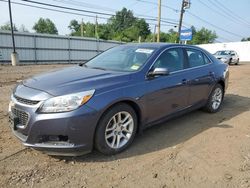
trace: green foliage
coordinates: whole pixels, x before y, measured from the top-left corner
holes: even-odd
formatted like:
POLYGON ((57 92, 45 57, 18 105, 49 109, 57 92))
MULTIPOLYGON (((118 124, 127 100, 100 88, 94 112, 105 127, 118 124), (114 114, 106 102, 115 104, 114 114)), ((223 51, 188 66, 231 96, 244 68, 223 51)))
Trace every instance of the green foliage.
MULTIPOLYGON (((151 33, 149 28, 149 24, 143 19, 136 18, 133 14, 133 12, 124 8, 120 11, 116 12, 116 14, 109 19, 107 23, 103 24, 95 24, 87 22, 88 23, 80 23, 76 20, 71 21, 68 27, 71 31, 70 35, 75 36, 81 36, 81 24, 83 29, 83 37, 94 37, 107 40, 114 40, 126 42, 138 42, 139 38, 141 38, 141 42, 152 42, 156 41, 157 36, 151 33)), ((205 28, 198 30, 193 26, 191 28, 193 32, 193 40, 187 42, 190 44, 197 44, 212 43, 217 37, 216 32, 212 31, 205 28)), ((161 32, 160 37, 160 42, 174 43, 178 42, 178 33, 173 29, 171 29, 167 32, 161 32)))
POLYGON ((75 20, 71 20, 69 26, 67 27, 71 30, 71 34, 69 35, 74 36, 79 36, 82 34, 80 32, 81 26, 78 22, 78 21, 74 19, 75 20))
POLYGON ((141 37, 141 41, 145 41, 145 40, 150 33, 150 31, 148 23, 143 19, 139 19, 135 17, 134 16, 132 11, 128 10, 124 8, 120 11, 116 12, 116 15, 112 16, 108 21, 108 23, 104 24, 94 24, 87 22, 88 23, 80 23, 76 20, 72 20, 69 25, 68 27, 71 31, 70 35, 75 36, 81 36, 81 24, 82 24, 83 30, 83 36, 86 37, 94 37, 107 40, 115 40, 127 42, 131 42, 138 41, 139 37, 141 37))
MULTIPOLYGON (((177 42, 178 37, 178 33, 172 29, 171 29, 167 32, 169 33, 161 32, 160 35, 160 42, 175 43, 177 42)), ((150 36, 149 34, 146 40, 148 42, 155 42, 157 38, 157 37, 156 33, 154 37, 154 34, 150 34, 150 36)))
POLYGON ((46 18, 46 19, 41 18, 34 24, 33 29, 38 33, 54 34, 58 34, 58 31, 55 25, 50 19, 46 18))
POLYGON ((202 44, 213 43, 217 37, 217 36, 215 32, 216 31, 212 31, 205 28, 204 27, 199 30, 196 30, 194 26, 192 26, 193 33, 193 37, 192 41, 187 42, 190 44, 202 44))
MULTIPOLYGON (((10 22, 5 23, 4 25, 0 26, 0 30, 9 31, 11 30, 11 27, 10 22)), ((18 31, 17 26, 16 28, 15 24, 13 24, 13 29, 14 31, 18 31)))
POLYGON ((242 41, 250 41, 250 37, 246 38, 242 38, 241 42, 242 41))

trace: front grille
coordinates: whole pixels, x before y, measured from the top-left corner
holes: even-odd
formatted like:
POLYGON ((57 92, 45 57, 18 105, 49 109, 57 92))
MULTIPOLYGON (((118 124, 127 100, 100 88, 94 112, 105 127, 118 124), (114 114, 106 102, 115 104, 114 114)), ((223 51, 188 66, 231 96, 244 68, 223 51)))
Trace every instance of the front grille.
POLYGON ((13 114, 17 117, 18 117, 18 124, 20 124, 24 126, 26 126, 28 122, 29 118, 29 117, 28 113, 25 112, 21 110, 14 108, 11 109, 11 110, 13 114))
POLYGON ((30 100, 19 97, 15 95, 14 97, 18 102, 28 105, 35 105, 39 103, 41 101, 38 101, 30 100))

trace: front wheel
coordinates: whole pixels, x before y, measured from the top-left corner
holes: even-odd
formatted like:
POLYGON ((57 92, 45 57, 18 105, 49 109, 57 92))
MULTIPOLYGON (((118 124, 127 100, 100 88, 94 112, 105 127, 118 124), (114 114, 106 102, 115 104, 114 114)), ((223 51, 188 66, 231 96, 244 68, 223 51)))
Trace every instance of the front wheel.
POLYGON ((205 109, 207 112, 214 113, 218 111, 219 111, 220 107, 224 97, 224 93, 223 88, 220 84, 216 84, 213 90, 208 99, 207 103, 205 107, 205 109))
POLYGON ((240 64, 239 63, 239 59, 238 58, 235 64, 236 65, 240 64))
POLYGON ((137 116, 133 108, 125 103, 121 103, 121 104, 116 105, 107 111, 102 118, 101 118, 96 131, 95 138, 95 148, 100 152, 104 154, 110 155, 119 153, 125 149, 132 143, 136 133, 137 127, 137 116))

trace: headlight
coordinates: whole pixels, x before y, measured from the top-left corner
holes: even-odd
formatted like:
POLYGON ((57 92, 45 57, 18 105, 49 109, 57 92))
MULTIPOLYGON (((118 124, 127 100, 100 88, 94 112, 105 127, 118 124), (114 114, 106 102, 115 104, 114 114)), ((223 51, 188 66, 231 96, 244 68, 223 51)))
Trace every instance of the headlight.
POLYGON ((82 105, 88 102, 93 95, 95 91, 96 90, 91 90, 87 91, 76 93, 66 95, 55 97, 49 99, 44 102, 39 110, 39 112, 47 113, 66 112, 71 111, 76 109, 82 105))
POLYGON ((221 61, 226 62, 224 61, 228 61, 228 58, 221 58, 221 61))

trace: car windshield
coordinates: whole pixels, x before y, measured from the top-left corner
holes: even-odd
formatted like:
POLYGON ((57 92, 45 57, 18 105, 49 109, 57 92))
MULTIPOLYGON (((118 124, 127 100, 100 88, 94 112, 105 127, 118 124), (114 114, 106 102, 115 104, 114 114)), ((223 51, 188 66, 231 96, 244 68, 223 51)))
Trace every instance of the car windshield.
POLYGON ((230 51, 218 51, 214 54, 217 55, 230 55, 230 51))
POLYGON ((89 61, 85 64, 86 67, 100 69, 106 70, 121 71, 130 71, 128 72, 136 71, 142 67, 152 54, 153 53, 155 49, 151 48, 146 48, 135 46, 126 46, 120 45, 122 46, 115 47, 102 53, 89 61))

